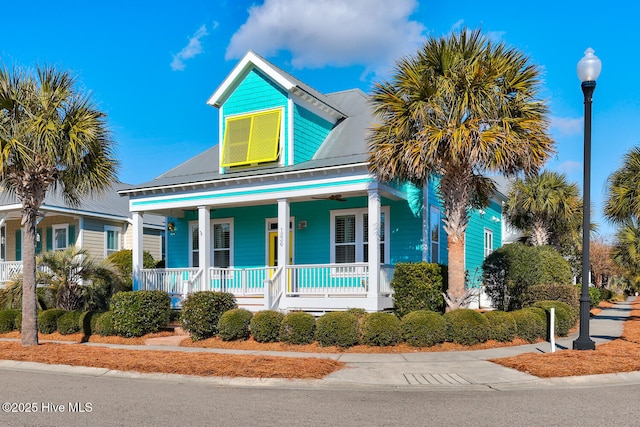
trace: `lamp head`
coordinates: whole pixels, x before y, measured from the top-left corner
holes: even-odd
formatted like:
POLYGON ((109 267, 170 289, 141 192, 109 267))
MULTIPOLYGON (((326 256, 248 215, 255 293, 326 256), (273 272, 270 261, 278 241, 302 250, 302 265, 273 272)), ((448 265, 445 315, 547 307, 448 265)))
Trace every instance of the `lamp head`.
POLYGON ((584 56, 579 62, 577 66, 577 71, 579 79, 583 82, 595 82, 599 75, 601 71, 602 65, 600 59, 594 55, 594 51, 592 48, 588 48, 585 52, 584 56))

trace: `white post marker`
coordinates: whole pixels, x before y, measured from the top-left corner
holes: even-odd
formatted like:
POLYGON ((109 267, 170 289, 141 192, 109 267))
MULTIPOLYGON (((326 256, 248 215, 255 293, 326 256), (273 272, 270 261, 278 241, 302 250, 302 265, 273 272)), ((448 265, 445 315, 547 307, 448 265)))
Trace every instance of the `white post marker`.
POLYGON ((555 352, 556 351, 555 340, 555 308, 551 306, 550 311, 550 342, 551 350, 550 348, 551 353, 555 352))

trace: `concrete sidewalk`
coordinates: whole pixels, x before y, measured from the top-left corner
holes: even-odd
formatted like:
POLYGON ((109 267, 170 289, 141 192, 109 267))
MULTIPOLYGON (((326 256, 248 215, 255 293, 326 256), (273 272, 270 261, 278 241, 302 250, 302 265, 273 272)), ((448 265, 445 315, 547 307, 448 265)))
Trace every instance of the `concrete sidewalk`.
MULTIPOLYGON (((120 376, 183 381, 187 379, 218 384, 241 386, 346 387, 403 388, 457 389, 500 390, 529 388, 590 386, 594 385, 640 383, 640 372, 543 379, 489 362, 488 360, 531 352, 546 353, 551 351, 550 343, 543 343, 474 351, 438 352, 422 352, 395 354, 317 353, 251 351, 181 347, 174 345, 150 345, 140 346, 87 343, 83 345, 139 350, 156 350, 182 352, 209 352, 213 353, 326 358, 345 362, 348 367, 319 380, 298 380, 231 378, 199 378, 165 374, 144 374, 110 371, 106 369, 74 367, 63 365, 50 365, 26 362, 0 361, 0 368, 59 371, 99 376, 120 376)), ((625 322, 631 310, 632 298, 624 302, 619 303, 613 308, 607 308, 590 320, 590 337, 599 345, 621 336, 625 322)), ((577 334, 556 341, 556 350, 572 349, 572 343, 577 334)))

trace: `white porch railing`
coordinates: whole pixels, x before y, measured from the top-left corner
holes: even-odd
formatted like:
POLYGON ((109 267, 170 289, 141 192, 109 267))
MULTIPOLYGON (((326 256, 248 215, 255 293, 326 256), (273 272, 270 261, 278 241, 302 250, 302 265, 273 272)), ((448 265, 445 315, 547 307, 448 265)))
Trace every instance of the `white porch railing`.
POLYGON ((22 273, 23 269, 23 265, 22 261, 0 261, 0 283, 4 283, 9 281, 15 276, 22 273))
MULTIPOLYGON (((210 268, 206 274, 197 268, 147 269, 141 271, 141 280, 140 289, 165 291, 173 297, 185 297, 188 293, 207 290, 221 291, 233 293, 237 297, 264 297, 264 308, 277 308, 281 297, 329 297, 336 296, 361 298, 369 296, 369 265, 365 263, 343 264, 291 265, 284 267, 230 268, 210 268)), ((390 284, 394 268, 390 265, 382 265, 380 271, 378 296, 382 298, 389 298, 393 293, 390 284)))

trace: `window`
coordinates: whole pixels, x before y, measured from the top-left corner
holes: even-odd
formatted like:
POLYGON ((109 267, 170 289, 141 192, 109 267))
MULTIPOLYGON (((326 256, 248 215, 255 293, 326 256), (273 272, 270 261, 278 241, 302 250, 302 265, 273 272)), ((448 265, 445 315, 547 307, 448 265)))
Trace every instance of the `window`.
POLYGON ((430 212, 430 229, 431 251, 431 263, 439 263, 440 236, 440 208, 431 205, 430 212))
POLYGON ((118 252, 121 248, 121 230, 119 227, 104 225, 105 235, 105 256, 109 256, 113 253, 118 252))
POLYGON ((222 167, 228 167, 274 161, 278 159, 282 110, 279 109, 227 118, 226 122, 222 153, 222 167))
POLYGON ((61 250, 65 249, 69 246, 68 225, 55 225, 52 227, 53 233, 53 250, 61 250))
MULTIPOLYGON (((233 237, 232 228, 232 221, 227 220, 218 220, 212 221, 211 230, 212 235, 211 240, 212 262, 212 267, 226 268, 232 265, 233 261, 232 246, 233 237)), ((199 267, 199 228, 197 223, 192 223, 190 229, 191 229, 189 246, 190 250, 190 259, 192 267, 199 267)))
POLYGON ((485 258, 490 255, 493 251, 493 231, 485 228, 484 231, 484 256, 485 258))
MULTIPOLYGON (((368 244, 369 240, 368 219, 367 209, 356 209, 354 210, 337 210, 331 212, 331 240, 332 244, 331 263, 343 263, 368 262, 368 244)), ((388 226, 388 207, 381 207, 380 230, 380 263, 389 263, 388 247, 385 237, 389 234, 388 226)))

